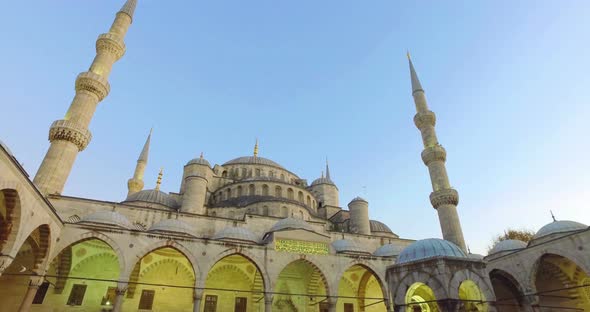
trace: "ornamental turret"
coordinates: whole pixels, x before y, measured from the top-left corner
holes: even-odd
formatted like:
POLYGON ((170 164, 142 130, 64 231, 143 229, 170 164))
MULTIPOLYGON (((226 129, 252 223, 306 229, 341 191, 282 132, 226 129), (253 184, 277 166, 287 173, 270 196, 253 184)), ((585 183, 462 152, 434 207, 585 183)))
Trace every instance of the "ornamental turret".
POLYGON ((329 165, 326 160, 326 164, 325 177, 323 171, 321 177, 313 181, 310 187, 311 190, 314 194, 318 201, 318 211, 323 217, 329 218, 339 211, 341 210, 339 203, 339 191, 337 187, 331 178, 330 173, 329 165))
POLYGON ((146 166, 147 166, 152 130, 150 132, 147 138, 139 157, 137 161, 136 166, 133 177, 128 180, 128 196, 139 191, 143 190, 144 184, 144 179, 143 181, 146 166))
POLYGON ((350 215, 349 222, 349 229, 351 233, 355 233, 359 234, 370 235, 371 234, 370 225, 370 221, 368 213, 368 201, 360 197, 355 197, 348 205, 350 215))
POLYGON ((181 211, 203 215, 206 214, 205 204, 207 193, 207 185, 212 176, 209 162, 205 160, 202 153, 201 153, 200 157, 189 161, 184 167, 183 177, 184 177, 182 201, 181 211))
POLYGON ((118 13, 109 31, 99 36, 96 42, 96 55, 88 71, 82 73, 76 78, 75 87, 76 94, 64 118, 56 121, 51 125, 49 133, 49 140, 51 144, 35 177, 34 182, 43 194, 61 193, 74 163, 78 153, 84 150, 91 140, 91 134, 88 128, 97 106, 108 94, 110 90, 108 79, 114 63, 122 57, 125 52, 124 39, 131 23, 137 0, 128 0, 118 13))
POLYGON ((409 64, 411 77, 412 93, 414 100, 417 113, 414 118, 414 123, 421 133, 424 149, 421 154, 422 159, 429 171, 433 191, 430 195, 430 200, 433 207, 437 210, 444 239, 454 243, 466 252, 464 239, 456 207, 459 200, 459 196, 457 191, 451 187, 445 166, 446 156, 446 151, 439 143, 436 135, 435 128, 436 117, 434 113, 429 110, 424 92, 414 68, 413 64, 408 53, 409 64))

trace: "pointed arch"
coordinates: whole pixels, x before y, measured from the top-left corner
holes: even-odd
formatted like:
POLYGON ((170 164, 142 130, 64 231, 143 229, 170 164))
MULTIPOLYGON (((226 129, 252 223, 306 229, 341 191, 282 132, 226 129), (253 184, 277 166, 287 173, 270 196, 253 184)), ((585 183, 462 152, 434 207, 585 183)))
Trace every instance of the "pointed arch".
POLYGON ((0 212, 2 215, 0 219, 0 254, 12 254, 18 233, 21 228, 22 201, 19 190, 14 186, 0 190, 0 212))
POLYGON ((192 252, 185 246, 177 241, 173 240, 159 240, 143 247, 138 250, 130 261, 130 264, 133 263, 133 267, 127 266, 125 270, 125 275, 122 275, 122 278, 128 279, 133 269, 137 263, 147 255, 156 250, 168 247, 176 250, 187 258, 187 260, 191 263, 195 279, 198 281, 202 278, 202 272, 200 268, 196 258, 192 252))

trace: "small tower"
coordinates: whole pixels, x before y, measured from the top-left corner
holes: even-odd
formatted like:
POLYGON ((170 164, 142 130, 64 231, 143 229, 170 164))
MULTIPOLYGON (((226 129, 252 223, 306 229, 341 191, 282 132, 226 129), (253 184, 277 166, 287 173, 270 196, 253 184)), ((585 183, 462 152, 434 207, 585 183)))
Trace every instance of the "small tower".
POLYGON ((414 118, 414 123, 421 133, 424 149, 421 154, 422 159, 424 163, 428 168, 432 185, 433 191, 430 195, 430 200, 433 207, 437 210, 444 239, 454 243, 466 252, 466 247, 456 207, 458 205, 459 197, 458 192, 450 186, 450 184, 445 165, 446 157, 446 151, 439 143, 436 135, 435 128, 436 117, 434 113, 429 110, 424 92, 414 68, 413 64, 408 53, 408 58, 411 77, 412 93, 414 100, 417 113, 414 118))
POLYGON ((351 233, 370 235, 371 233, 370 226, 370 222, 368 212, 368 201, 360 197, 356 197, 348 204, 349 212, 350 212, 349 227, 351 233))
POLYGON ((128 180, 128 196, 139 191, 143 190, 144 184, 143 180, 146 166, 147 166, 152 131, 151 129, 138 159, 137 162, 133 177, 128 180))
POLYGON ((207 192, 207 185, 211 175, 210 163, 204 158, 202 152, 200 157, 190 161, 185 165, 183 174, 184 178, 184 192, 182 196, 182 202, 181 211, 203 215, 206 214, 205 204, 207 192))
POLYGON ((325 177, 323 171, 321 177, 313 181, 310 188, 315 195, 318 202, 318 211, 323 217, 329 218, 339 211, 341 210, 339 203, 339 191, 336 185, 331 179, 330 171, 328 162, 326 159, 326 174, 325 177))
POLYGON ((56 121, 51 125, 49 133, 49 140, 51 144, 41 165, 33 181, 43 194, 61 193, 74 163, 78 153, 84 150, 91 140, 91 134, 88 127, 98 104, 107 96, 110 90, 108 80, 113 64, 125 54, 124 39, 131 23, 137 0, 128 0, 117 14, 115 19, 108 33, 101 34, 96 41, 96 55, 88 71, 79 74, 75 83, 75 89, 76 93, 64 118, 56 121))

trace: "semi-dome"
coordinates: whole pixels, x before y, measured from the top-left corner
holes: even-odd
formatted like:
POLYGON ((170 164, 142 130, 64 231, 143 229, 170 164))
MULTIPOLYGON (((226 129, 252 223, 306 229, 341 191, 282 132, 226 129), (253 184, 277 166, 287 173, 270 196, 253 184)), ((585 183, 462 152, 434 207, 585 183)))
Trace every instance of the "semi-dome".
POLYGON ((261 157, 255 156, 245 156, 243 157, 239 157, 231 160, 223 164, 224 165, 245 164, 255 164, 272 166, 284 169, 281 165, 269 159, 261 157))
POLYGON ((332 241, 332 246, 336 251, 338 253, 359 253, 370 254, 370 252, 363 246, 361 244, 354 241, 345 239, 340 239, 342 240, 337 240, 333 242, 332 241))
POLYGON ((389 233, 393 234, 392 230, 385 224, 379 221, 374 220, 370 220, 370 228, 371 232, 380 232, 389 233))
POLYGON ((391 244, 385 244, 377 249, 373 254, 375 256, 385 257, 396 256, 400 255, 400 254, 404 248, 405 247, 397 245, 391 244))
POLYGON ((168 194, 158 190, 154 189, 144 190, 129 195, 124 202, 130 202, 137 201, 151 203, 160 204, 168 207, 173 208, 177 207, 178 205, 175 199, 168 194))
POLYGON ((191 226, 184 222, 177 219, 165 219, 151 226, 148 230, 150 232, 178 233, 192 236, 196 236, 191 226))
POLYGON ((524 241, 512 239, 506 239, 508 240, 503 240, 495 244, 488 254, 490 255, 495 254, 501 252, 511 251, 515 251, 526 248, 528 244, 524 242, 524 241))
POLYGON ((589 227, 586 225, 578 222, 565 220, 555 221, 548 224, 544 226, 534 235, 534 239, 540 238, 549 235, 559 233, 563 233, 581 230, 587 229, 589 227))
POLYGON ((276 223, 275 224, 268 232, 274 232, 286 230, 300 229, 315 232, 314 228, 309 224, 305 221, 301 219, 291 218, 293 217, 290 217, 282 219, 276 223))
POLYGON ((113 211, 107 210, 101 210, 103 211, 98 211, 82 217, 78 223, 90 223, 107 225, 121 227, 121 228, 130 229, 132 226, 131 222, 123 215, 113 211))
POLYGON ((444 257, 467 258, 466 254, 456 245, 446 240, 434 238, 430 238, 428 239, 420 240, 413 243, 404 249, 399 255, 397 263, 404 263, 421 260, 438 257, 444 257))
POLYGON ((212 236, 212 239, 217 240, 231 240, 236 241, 249 242, 257 244, 259 243, 259 239, 254 233, 247 229, 242 227, 228 227, 219 231, 212 236))

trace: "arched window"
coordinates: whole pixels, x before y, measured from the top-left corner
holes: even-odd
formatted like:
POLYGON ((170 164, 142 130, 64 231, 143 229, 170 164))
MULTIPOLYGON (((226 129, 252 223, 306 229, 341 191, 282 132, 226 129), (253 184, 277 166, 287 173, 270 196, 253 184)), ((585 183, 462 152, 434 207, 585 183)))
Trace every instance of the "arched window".
POLYGON ((231 189, 229 188, 226 190, 227 196, 226 195, 227 199, 230 199, 231 197, 231 189))
POLYGON ((262 187, 262 195, 265 196, 269 196, 269 189, 268 185, 264 184, 262 187))
POLYGON ((311 198, 308 194, 307 199, 306 203, 307 205, 307 206, 311 207, 311 198))
POLYGON ((256 170, 255 168, 255 173, 256 177, 260 177, 261 175, 261 170, 257 168, 256 170))
POLYGON ((255 192, 255 186, 254 184, 250 184, 249 187, 249 195, 252 196, 256 195, 255 192))
POLYGON ((238 186, 237 189, 237 195, 238 197, 243 196, 243 191, 242 186, 238 186))
POLYGON ((275 176, 274 171, 270 171, 269 174, 269 176, 270 178, 274 178, 274 174, 275 176))
POLYGON ((247 168, 242 168, 242 178, 248 177, 247 176, 247 168))
POLYGON ((284 217, 285 218, 289 216, 289 211, 287 207, 286 206, 282 206, 284 207, 281 207, 281 217, 284 217))
POLYGON ((283 197, 282 192, 282 188, 280 186, 276 186, 275 189, 275 196, 278 197, 283 197))
POLYGON ((224 170, 222 173, 222 177, 226 178, 228 174, 227 170, 224 170))
POLYGON ((294 198, 294 193, 293 189, 289 188, 288 187, 288 192, 287 196, 288 194, 287 198, 293 200, 294 198))
POLYGON ((280 179, 284 181, 285 179, 285 175, 283 174, 281 174, 280 179))
POLYGON ((263 206, 262 214, 265 216, 268 216, 269 214, 269 207, 267 206, 263 206))
POLYGON ((302 191, 299 191, 298 194, 298 201, 302 203, 304 203, 304 196, 302 191))

